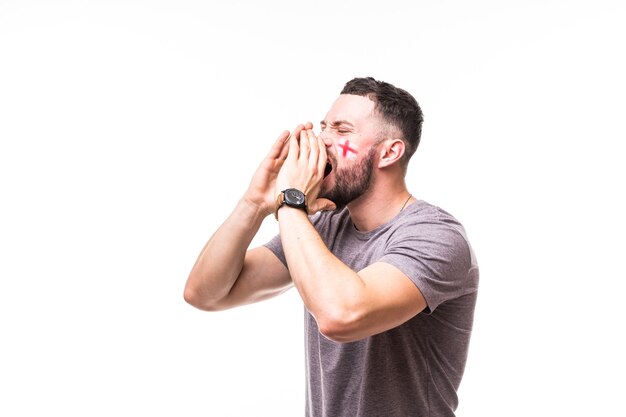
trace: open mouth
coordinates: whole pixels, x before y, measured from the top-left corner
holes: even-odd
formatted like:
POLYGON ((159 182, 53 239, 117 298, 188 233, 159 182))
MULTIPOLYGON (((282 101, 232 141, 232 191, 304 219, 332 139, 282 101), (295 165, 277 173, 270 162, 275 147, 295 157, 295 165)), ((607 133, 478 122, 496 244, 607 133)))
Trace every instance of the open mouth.
POLYGON ((324 178, 325 178, 330 174, 333 169, 332 165, 331 164, 328 160, 324 171, 324 178))

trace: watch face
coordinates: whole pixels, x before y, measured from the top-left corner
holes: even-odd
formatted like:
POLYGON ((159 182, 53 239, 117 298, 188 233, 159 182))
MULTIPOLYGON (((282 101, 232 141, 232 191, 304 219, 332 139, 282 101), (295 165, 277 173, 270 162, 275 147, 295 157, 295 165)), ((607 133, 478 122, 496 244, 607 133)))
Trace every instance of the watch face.
POLYGON ((304 194, 300 191, 296 189, 288 189, 284 191, 285 199, 285 203, 289 205, 299 207, 303 207, 305 202, 305 198, 304 194))

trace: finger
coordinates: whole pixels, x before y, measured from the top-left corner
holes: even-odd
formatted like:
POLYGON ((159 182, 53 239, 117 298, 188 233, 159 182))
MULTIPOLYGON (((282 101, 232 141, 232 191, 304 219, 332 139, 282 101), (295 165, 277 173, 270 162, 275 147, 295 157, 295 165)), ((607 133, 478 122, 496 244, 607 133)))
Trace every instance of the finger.
POLYGON ((299 142, 301 135, 302 130, 304 130, 304 125, 300 124, 296 126, 296 128, 292 131, 291 135, 295 137, 298 142, 299 142))
POLYGON ((299 156, 300 151, 297 136, 293 134, 292 133, 289 137, 289 141, 288 154, 287 159, 293 160, 297 160, 299 156))
POLYGON ((287 157, 289 153, 289 141, 290 135, 289 131, 285 131, 283 134, 283 138, 282 147, 279 155, 278 158, 280 161, 284 161, 287 157))
POLYGON ((301 131, 304 129, 304 125, 300 124, 299 125, 298 124, 294 130, 293 129, 292 135, 296 137, 297 138, 301 137, 300 136, 301 131))
POLYGON ((305 124, 305 128, 306 130, 310 130, 313 129, 313 125, 310 121, 305 124))
POLYGON ((273 159, 278 158, 283 159, 281 157, 284 152, 286 156, 285 148, 287 147, 284 146, 286 142, 289 137, 289 131, 285 130, 279 136, 268 153, 268 157, 273 159))
POLYGON ((307 135, 310 139, 311 140, 316 140, 317 138, 317 137, 312 129, 306 129, 307 135))
POLYGON ((309 164, 310 168, 314 170, 318 170, 319 160, 319 146, 318 141, 311 129, 306 130, 307 138, 308 143, 309 141, 310 147, 309 164))
POLYGON ((308 160, 309 156, 310 158, 310 153, 311 149, 308 137, 307 130, 303 129, 300 133, 300 158, 308 160))
POLYGON ((318 172, 321 172, 322 178, 325 171, 328 157, 325 144, 321 138, 317 136, 316 140, 319 148, 318 167, 317 165, 318 172))

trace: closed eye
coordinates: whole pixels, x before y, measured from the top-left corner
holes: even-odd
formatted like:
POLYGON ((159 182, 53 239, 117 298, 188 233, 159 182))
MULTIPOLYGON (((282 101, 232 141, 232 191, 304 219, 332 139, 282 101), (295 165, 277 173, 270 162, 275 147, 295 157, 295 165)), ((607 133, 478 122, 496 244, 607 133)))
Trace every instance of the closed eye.
MULTIPOLYGON (((335 130, 340 134, 345 134, 352 133, 354 126, 353 124, 345 120, 339 120, 330 122, 330 127, 335 130)), ((328 126, 327 121, 320 122, 321 130, 324 131, 328 126)))

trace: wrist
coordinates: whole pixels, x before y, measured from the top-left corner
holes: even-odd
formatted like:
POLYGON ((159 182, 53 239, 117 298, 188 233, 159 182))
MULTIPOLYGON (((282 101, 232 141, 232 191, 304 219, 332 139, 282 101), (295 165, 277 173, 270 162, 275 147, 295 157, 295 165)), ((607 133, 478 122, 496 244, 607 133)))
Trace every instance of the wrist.
POLYGON ((244 195, 239 201, 237 205, 237 210, 248 220, 252 222, 256 222, 258 220, 262 220, 273 212, 265 206, 264 208, 264 204, 260 204, 251 199, 244 195))
POLYGON ((287 219, 287 221, 291 221, 290 219, 304 218, 308 220, 308 213, 303 209, 292 207, 284 205, 279 210, 275 212, 275 217, 278 222, 282 219, 287 219))
POLYGON ((293 188, 287 188, 280 192, 277 196, 274 209, 274 214, 277 221, 278 219, 278 210, 285 206, 296 209, 302 210, 307 214, 307 205, 306 198, 305 194, 301 191, 297 189, 293 188))

